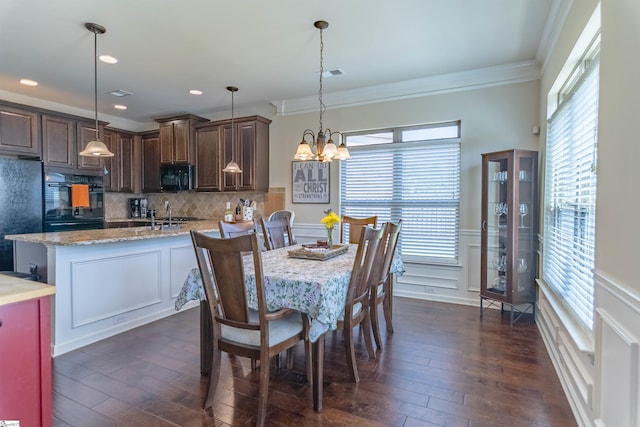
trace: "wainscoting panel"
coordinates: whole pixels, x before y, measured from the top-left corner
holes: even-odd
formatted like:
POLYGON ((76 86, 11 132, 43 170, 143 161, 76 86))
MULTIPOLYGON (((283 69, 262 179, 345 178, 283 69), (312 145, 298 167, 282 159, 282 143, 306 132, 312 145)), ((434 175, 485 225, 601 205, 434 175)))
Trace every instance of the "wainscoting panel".
POLYGON ((609 427, 624 426, 640 426, 640 295, 635 291, 613 281, 601 273, 596 271, 596 302, 594 331, 596 336, 596 380, 598 385, 596 397, 596 425, 609 427))
POLYGON ((177 297, 181 289, 190 270, 191 269, 197 267, 197 263, 194 250, 192 245, 180 247, 171 248, 169 252, 170 262, 170 296, 172 299, 177 297))
POLYGON ((71 265, 72 324, 74 328, 111 317, 123 313, 160 302, 162 298, 159 284, 160 262, 161 256, 159 251, 154 251, 132 255, 111 257, 86 261, 74 262, 71 265), (136 286, 129 286, 132 277, 136 277, 136 286))

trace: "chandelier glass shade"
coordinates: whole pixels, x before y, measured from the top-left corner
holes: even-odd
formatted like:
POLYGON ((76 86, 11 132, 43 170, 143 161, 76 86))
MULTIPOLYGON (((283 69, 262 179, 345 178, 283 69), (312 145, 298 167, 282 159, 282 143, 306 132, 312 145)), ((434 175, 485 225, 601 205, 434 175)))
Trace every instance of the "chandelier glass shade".
POLYGON ((323 30, 328 27, 328 22, 324 21, 316 21, 313 26, 320 30, 320 58, 319 89, 318 94, 320 106, 319 129, 317 135, 310 129, 306 129, 303 133, 301 141, 294 156, 294 160, 304 161, 317 160, 325 162, 330 162, 334 159, 339 160, 347 160, 350 156, 342 134, 339 132, 333 132, 329 129, 323 128, 323 114, 326 108, 322 98, 323 80, 323 75, 324 71, 323 66, 323 30), (342 140, 339 146, 335 144, 332 138, 333 134, 339 136, 342 140))
POLYGON ((95 140, 90 141, 87 145, 84 150, 80 151, 78 155, 89 157, 113 157, 114 155, 100 139, 99 136, 99 128, 97 106, 97 35, 105 33, 106 29, 98 24, 92 23, 85 23, 85 27, 94 34, 94 101, 95 123, 95 140))

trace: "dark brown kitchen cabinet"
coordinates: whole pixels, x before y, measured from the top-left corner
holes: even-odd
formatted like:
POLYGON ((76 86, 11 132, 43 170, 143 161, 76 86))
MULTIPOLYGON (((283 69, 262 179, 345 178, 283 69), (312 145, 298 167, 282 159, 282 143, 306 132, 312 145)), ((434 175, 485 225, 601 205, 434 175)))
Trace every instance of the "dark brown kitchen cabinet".
MULTIPOLYGON (((77 163, 77 168, 84 170, 102 171, 102 161, 100 157, 81 156, 79 153, 86 148, 86 145, 91 141, 96 140, 96 133, 95 122, 83 121, 77 121, 76 127, 77 131, 76 148, 77 163)), ((101 135, 104 133, 103 126, 99 124, 99 134, 101 135)))
MULTIPOLYGON (((79 152, 83 150, 88 142, 95 139, 96 135, 95 128, 95 122, 78 120, 68 117, 42 114, 42 129, 43 161, 45 166, 68 169, 75 169, 83 171, 102 171, 102 163, 100 158, 80 156, 79 152)), ((103 133, 103 125, 99 124, 100 135, 103 133)))
POLYGON ((159 133, 156 131, 141 135, 142 146, 142 193, 156 193, 161 191, 160 178, 160 166, 161 162, 160 151, 160 144, 159 133))
POLYGON ((196 191, 221 191, 220 185, 221 181, 220 152, 220 127, 216 125, 207 124, 196 129, 196 191))
POLYGON ((207 121, 208 119, 189 114, 185 115, 156 119, 159 124, 160 162, 164 164, 183 163, 195 164, 195 133, 194 124, 207 121))
POLYGON ((75 121, 69 118, 55 116, 42 114, 42 132, 43 154, 43 161, 45 166, 50 166, 71 169, 75 168, 75 121))
POLYGON ((530 308, 535 317, 537 261, 538 226, 537 151, 513 149, 482 155, 482 212, 481 235, 481 288, 480 301, 481 317, 483 312, 483 302, 499 303, 503 309, 506 304, 510 309, 510 318, 512 325, 526 309, 530 308))
POLYGON ((40 125, 40 118, 37 112, 5 105, 0 105, 0 152, 8 154, 20 154, 25 155, 40 156, 41 152, 40 125))
POLYGON ((133 134, 126 132, 110 129, 105 129, 102 140, 109 149, 114 153, 114 157, 106 158, 102 159, 104 168, 108 172, 104 175, 103 182, 106 191, 115 192, 133 192, 134 162, 134 139, 133 134))
POLYGON ((221 169, 231 160, 235 161, 240 167, 243 173, 222 173, 222 191, 268 191, 269 185, 269 127, 271 120, 258 116, 234 119, 234 129, 232 133, 231 120, 216 122, 221 128, 221 169))
POLYGON ((103 163, 104 171, 103 182, 104 190, 108 192, 114 192, 118 191, 118 161, 116 160, 118 156, 117 144, 118 132, 109 129, 105 129, 102 140, 110 151, 114 153, 114 157, 109 157, 103 158, 103 163))

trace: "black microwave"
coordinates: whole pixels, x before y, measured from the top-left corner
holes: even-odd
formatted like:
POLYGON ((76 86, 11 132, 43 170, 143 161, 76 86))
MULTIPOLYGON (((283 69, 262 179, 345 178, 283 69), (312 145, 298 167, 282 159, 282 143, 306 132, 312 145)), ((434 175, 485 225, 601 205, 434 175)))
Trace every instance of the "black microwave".
POLYGON ((184 164, 182 165, 161 165, 160 170, 160 176, 161 190, 168 192, 180 191, 193 189, 194 185, 194 165, 184 164))

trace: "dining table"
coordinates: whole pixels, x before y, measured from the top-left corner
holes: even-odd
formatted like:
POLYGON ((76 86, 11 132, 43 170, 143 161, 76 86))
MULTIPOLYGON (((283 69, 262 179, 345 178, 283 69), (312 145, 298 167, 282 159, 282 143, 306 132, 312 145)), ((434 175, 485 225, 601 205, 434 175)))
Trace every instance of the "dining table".
MULTIPOLYGON (((324 354, 324 335, 328 331, 337 329, 337 324, 344 312, 347 290, 358 244, 349 244, 344 252, 329 258, 308 258, 299 256, 302 244, 261 252, 267 310, 287 308, 295 310, 307 315, 310 321, 309 338, 312 343, 313 384, 312 389, 314 409, 320 412, 322 408, 322 397, 324 354)), ((200 300, 201 308, 201 374, 209 374, 212 346, 210 342, 211 323, 199 268, 190 269, 175 303, 175 309, 179 310, 190 300, 200 300)), ((253 309, 257 309, 256 282, 252 259, 249 255, 244 262, 246 292, 249 306, 253 309)), ((390 271, 391 274, 402 275, 405 270, 400 254, 395 254, 390 271)))

